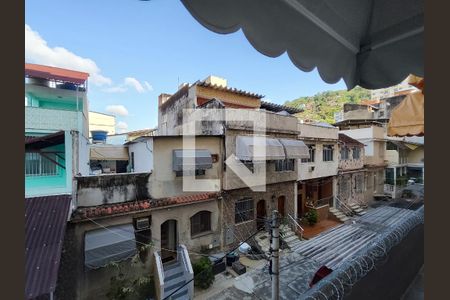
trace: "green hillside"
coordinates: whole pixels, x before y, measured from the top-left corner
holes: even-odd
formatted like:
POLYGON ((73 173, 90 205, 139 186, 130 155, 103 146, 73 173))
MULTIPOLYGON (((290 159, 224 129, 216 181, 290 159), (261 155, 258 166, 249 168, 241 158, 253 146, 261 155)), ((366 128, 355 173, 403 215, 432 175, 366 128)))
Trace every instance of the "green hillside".
POLYGON ((342 110, 343 104, 346 103, 358 103, 362 100, 370 98, 370 91, 360 87, 356 87, 350 91, 342 90, 320 92, 313 96, 303 97, 290 101, 286 101, 285 105, 297 108, 303 108, 304 112, 298 114, 299 118, 332 123, 334 123, 334 113, 342 110))

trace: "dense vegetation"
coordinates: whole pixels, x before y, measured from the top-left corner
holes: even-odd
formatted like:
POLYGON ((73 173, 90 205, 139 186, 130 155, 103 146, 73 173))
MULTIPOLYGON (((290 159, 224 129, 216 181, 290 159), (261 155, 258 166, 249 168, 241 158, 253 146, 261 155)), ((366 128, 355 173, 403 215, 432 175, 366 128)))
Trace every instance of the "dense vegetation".
POLYGON ((330 123, 334 123, 334 113, 341 111, 344 103, 359 103, 363 100, 370 98, 370 91, 360 87, 356 87, 350 91, 342 90, 320 92, 313 96, 303 97, 290 101, 286 101, 285 105, 298 108, 303 108, 304 112, 298 114, 297 116, 303 119, 308 119, 330 123))

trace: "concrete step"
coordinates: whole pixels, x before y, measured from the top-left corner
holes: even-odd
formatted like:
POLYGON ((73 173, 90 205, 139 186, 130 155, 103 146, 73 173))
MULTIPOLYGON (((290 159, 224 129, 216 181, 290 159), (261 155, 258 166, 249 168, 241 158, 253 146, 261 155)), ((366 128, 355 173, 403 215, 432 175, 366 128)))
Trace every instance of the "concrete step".
POLYGON ((293 235, 291 236, 283 239, 285 243, 286 242, 288 244, 293 241, 298 240, 297 236, 293 235))
POLYGON ((345 216, 345 217, 340 218, 338 219, 342 222, 346 222, 345 221, 349 220, 349 218, 345 216))
POLYGON ((334 216, 338 218, 345 217, 346 215, 344 213, 340 212, 339 213, 335 213, 334 216))
MULTIPOLYGON (((185 287, 184 287, 179 291, 175 293, 175 294, 170 297, 170 299, 175 300, 189 300, 189 298, 187 286, 185 287)), ((169 295, 168 293, 167 296, 169 295)))
POLYGON ((366 211, 362 211, 358 213, 356 214, 360 216, 361 216, 367 213, 366 211))
POLYGON ((295 234, 292 230, 288 230, 281 233, 281 234, 283 238, 287 238, 293 235, 295 235, 295 234))
POLYGON ((351 208, 354 209, 357 209, 361 207, 357 204, 352 204, 348 206, 351 208))
POLYGON ((184 277, 180 277, 169 281, 165 281, 164 283, 165 285, 164 290, 164 294, 168 295, 180 287, 185 284, 186 281, 185 281, 184 277))

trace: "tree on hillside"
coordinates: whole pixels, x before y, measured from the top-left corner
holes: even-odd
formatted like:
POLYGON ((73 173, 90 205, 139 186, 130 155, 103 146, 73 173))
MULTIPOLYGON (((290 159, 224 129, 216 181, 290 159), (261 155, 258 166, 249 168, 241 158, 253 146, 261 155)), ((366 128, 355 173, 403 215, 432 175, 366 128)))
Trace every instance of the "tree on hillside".
POLYGON ((326 91, 318 93, 313 96, 301 97, 291 101, 286 101, 285 104, 287 106, 304 109, 304 112, 297 114, 298 118, 309 119, 322 122, 334 123, 334 113, 341 111, 344 103, 352 103, 356 104, 361 102, 363 100, 370 98, 370 91, 360 87, 356 87, 349 91, 344 90, 330 91, 326 91))

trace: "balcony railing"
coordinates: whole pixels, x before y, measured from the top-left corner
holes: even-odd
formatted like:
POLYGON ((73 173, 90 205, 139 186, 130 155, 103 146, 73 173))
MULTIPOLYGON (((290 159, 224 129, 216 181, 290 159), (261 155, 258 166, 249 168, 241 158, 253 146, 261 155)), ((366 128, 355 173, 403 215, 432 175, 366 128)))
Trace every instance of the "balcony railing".
POLYGON ((332 206, 333 204, 333 196, 329 196, 331 197, 327 197, 311 201, 306 203, 305 207, 316 208, 321 207, 327 205, 332 206))

